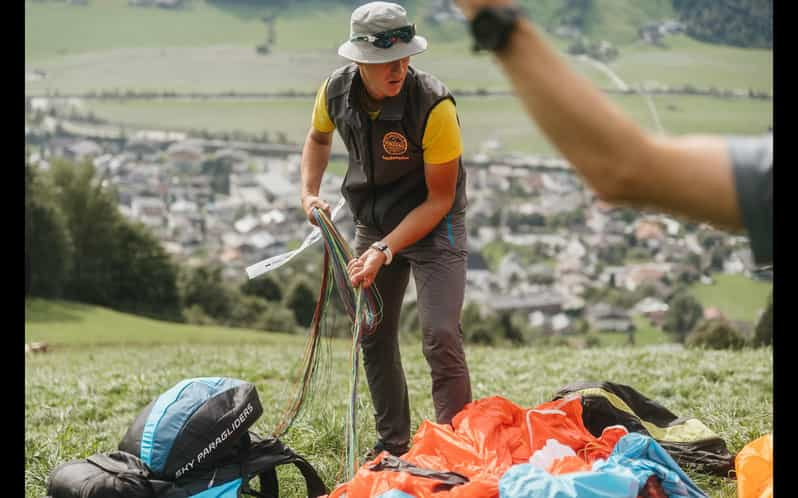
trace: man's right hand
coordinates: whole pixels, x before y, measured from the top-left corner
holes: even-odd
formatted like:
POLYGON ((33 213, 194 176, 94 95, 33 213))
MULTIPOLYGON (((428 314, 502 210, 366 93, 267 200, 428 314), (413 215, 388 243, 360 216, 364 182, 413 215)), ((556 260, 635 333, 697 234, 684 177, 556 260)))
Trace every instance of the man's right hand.
POLYGON ((302 207, 306 214, 308 221, 315 226, 317 224, 312 212, 313 208, 318 208, 325 212, 326 215, 331 218, 331 209, 328 203, 316 195, 306 195, 301 198, 302 207))

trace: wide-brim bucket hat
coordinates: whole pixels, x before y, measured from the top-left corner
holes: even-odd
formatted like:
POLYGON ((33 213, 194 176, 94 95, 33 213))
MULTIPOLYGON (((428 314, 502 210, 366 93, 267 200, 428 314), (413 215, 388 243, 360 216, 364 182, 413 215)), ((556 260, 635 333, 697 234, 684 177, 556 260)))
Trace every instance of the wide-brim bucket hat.
POLYGON ((366 38, 382 33, 412 25, 408 20, 406 11, 402 6, 395 3, 379 1, 375 1, 362 5, 353 11, 350 21, 350 39, 339 46, 338 52, 340 56, 359 63, 383 63, 390 62, 421 53, 427 49, 427 41, 424 37, 416 35, 408 42, 398 40, 388 48, 381 48, 366 40, 357 40, 358 36, 366 38))

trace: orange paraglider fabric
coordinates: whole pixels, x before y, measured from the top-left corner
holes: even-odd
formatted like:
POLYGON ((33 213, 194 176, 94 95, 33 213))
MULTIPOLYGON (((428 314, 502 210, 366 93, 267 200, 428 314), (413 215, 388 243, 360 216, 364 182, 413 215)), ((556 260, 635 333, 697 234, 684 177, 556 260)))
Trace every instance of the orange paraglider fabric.
POLYGON ((737 479, 738 498, 773 498, 773 459, 772 434, 767 434, 747 444, 735 457, 735 467, 737 479))
POLYGON ((468 478, 469 482, 452 487, 440 486, 440 481, 411 474, 405 471, 368 470, 383 459, 388 452, 382 453, 362 466, 351 481, 340 485, 330 494, 328 498, 366 498, 377 497, 393 488, 418 498, 485 498, 498 497, 498 480, 512 465, 528 462, 534 452, 544 447, 548 439, 554 439, 574 450, 577 456, 552 463, 552 471, 559 473, 585 469, 597 459, 607 459, 619 439, 628 433, 624 427, 608 427, 598 439, 583 426, 581 396, 574 396, 544 403, 532 409, 524 409, 504 398, 496 396, 471 402, 454 417, 451 426, 424 421, 414 436, 410 450, 399 458, 418 467, 441 472, 454 472, 468 478))

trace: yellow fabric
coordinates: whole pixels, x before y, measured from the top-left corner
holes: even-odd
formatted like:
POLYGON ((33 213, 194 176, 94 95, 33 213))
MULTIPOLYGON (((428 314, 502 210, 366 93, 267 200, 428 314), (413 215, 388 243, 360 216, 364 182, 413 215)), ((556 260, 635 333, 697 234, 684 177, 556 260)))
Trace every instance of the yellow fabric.
POLYGON ((332 133, 335 129, 335 125, 331 120, 327 111, 326 102, 326 87, 328 79, 326 79, 321 85, 317 93, 312 116, 312 126, 318 131, 325 133, 332 133))
POLYGON ((428 164, 439 164, 449 162, 462 154, 463 148, 459 125, 457 119, 455 106, 450 99, 445 99, 436 105, 430 113, 422 141, 422 146, 424 153, 424 161, 428 164))
MULTIPOLYGON (((640 419, 641 423, 653 438, 659 441, 678 442, 692 442, 698 440, 718 437, 698 419, 688 419, 675 426, 662 428, 650 422, 640 419)), ((586 396, 592 395, 605 397, 614 407, 630 414, 634 415, 634 411, 619 397, 612 393, 599 388, 590 388, 579 391, 581 395, 586 396)))
MULTIPOLYGON (((422 145, 425 164, 440 164, 448 162, 462 155, 463 148, 459 125, 457 119, 455 106, 450 99, 444 99, 434 107, 430 113, 422 140, 422 145)), ((329 116, 326 106, 326 91, 327 79, 321 85, 317 93, 312 114, 312 126, 319 132, 330 133, 336 129, 329 116)), ((372 120, 377 118, 379 111, 369 113, 372 120)))
POLYGON ((773 498, 773 439, 772 434, 767 434, 746 445, 735 457, 735 466, 737 481, 738 498, 773 498))

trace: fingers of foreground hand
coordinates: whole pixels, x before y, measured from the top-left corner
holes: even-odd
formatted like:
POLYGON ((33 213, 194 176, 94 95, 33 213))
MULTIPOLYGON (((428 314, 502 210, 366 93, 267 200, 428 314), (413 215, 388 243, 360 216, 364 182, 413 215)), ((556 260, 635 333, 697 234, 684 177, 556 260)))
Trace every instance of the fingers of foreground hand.
POLYGON ((362 270, 355 270, 349 272, 350 281, 353 287, 358 287, 361 282, 362 282, 363 278, 362 274, 362 270))
POLYGON ((354 271, 352 270, 357 269, 362 267, 362 261, 358 258, 352 258, 347 265, 347 269, 350 274, 354 271))

